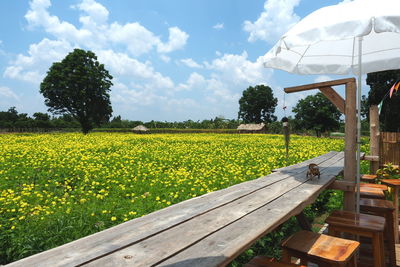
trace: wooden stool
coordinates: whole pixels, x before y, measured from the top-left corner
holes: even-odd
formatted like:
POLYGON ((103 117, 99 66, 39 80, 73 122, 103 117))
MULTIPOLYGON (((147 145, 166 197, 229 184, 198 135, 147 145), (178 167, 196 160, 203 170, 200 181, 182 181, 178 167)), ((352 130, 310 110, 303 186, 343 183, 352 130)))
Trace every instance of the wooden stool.
POLYGON ((362 213, 366 213, 383 217, 385 217, 386 221, 385 230, 385 237, 387 242, 387 246, 389 253, 390 266, 396 266, 395 242, 395 233, 394 229, 395 225, 394 216, 394 212, 395 208, 392 202, 387 200, 373 199, 368 199, 360 198, 360 209, 362 213))
POLYGON ((347 266, 349 263, 351 267, 356 265, 355 253, 360 244, 359 242, 311 232, 303 230, 292 235, 281 244, 282 248, 282 261, 284 262, 291 263, 291 257, 300 258, 302 264, 306 265, 308 261, 318 264, 320 266, 347 266))
POLYGON ((388 186, 383 184, 378 184, 364 183, 360 183, 360 188, 370 188, 379 189, 385 191, 389 190, 388 189, 388 186))
POLYGON ((364 186, 360 186, 360 197, 364 198, 381 199, 385 199, 385 194, 383 190, 381 189, 369 187, 364 186))
POLYGON ((372 238, 374 263, 374 267, 381 267, 385 266, 384 249, 384 245, 383 236, 385 224, 385 218, 377 216, 372 215, 355 213, 346 211, 335 211, 325 220, 329 225, 328 229, 328 233, 334 236, 338 236, 342 233, 348 233, 356 235, 372 238))
POLYGON ((273 261, 275 260, 266 256, 256 256, 256 257, 252 259, 249 263, 245 264, 244 267, 307 267, 303 265, 298 265, 290 263, 285 263, 273 261))
POLYGON ((367 182, 370 183, 375 183, 377 176, 378 175, 363 174, 361 177, 361 181, 367 182))

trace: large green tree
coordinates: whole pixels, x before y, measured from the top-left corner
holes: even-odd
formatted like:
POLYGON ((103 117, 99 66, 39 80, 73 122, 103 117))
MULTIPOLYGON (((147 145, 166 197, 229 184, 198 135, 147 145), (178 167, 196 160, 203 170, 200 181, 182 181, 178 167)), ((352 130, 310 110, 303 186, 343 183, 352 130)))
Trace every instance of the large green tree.
POLYGON ((340 120, 341 112, 320 92, 316 94, 308 96, 304 99, 299 100, 295 107, 291 110, 295 113, 295 121, 297 128, 301 128, 311 130, 315 130, 317 136, 321 136, 321 133, 338 129, 340 125, 340 120))
POLYGON ((112 113, 112 109, 109 96, 110 88, 113 85, 111 81, 113 77, 109 73, 104 67, 104 65, 99 63, 96 56, 93 52, 79 49, 76 49, 70 53, 60 62, 54 62, 40 86, 40 91, 45 98, 45 104, 49 107, 49 111, 55 114, 70 114, 81 124, 82 132, 86 134, 95 126, 108 121, 112 113))
POLYGON ((251 86, 244 90, 242 96, 239 101, 239 110, 238 117, 247 123, 259 123, 264 122, 268 123, 271 122, 276 121, 277 117, 274 114, 277 103, 277 98, 274 98, 272 90, 269 86, 262 85, 258 85, 254 87, 251 86))
MULTIPOLYGON (((390 89, 394 83, 400 80, 400 70, 388 70, 390 71, 385 71, 370 73, 367 76, 367 83, 371 88, 368 95, 368 105, 378 105, 383 99, 390 89)), ((382 109, 380 114, 381 130, 385 131, 398 132, 400 131, 400 90, 394 93, 391 98, 387 95, 383 103, 382 109)))

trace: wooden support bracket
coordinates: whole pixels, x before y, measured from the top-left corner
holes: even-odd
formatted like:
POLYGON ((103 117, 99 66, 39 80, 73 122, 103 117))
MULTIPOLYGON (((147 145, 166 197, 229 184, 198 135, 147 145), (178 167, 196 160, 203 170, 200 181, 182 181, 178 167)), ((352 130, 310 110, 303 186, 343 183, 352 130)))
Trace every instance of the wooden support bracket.
POLYGON ((331 87, 322 87, 318 89, 336 106, 341 113, 345 114, 345 100, 331 87))
POLYGON ((362 158, 360 159, 370 161, 376 162, 379 162, 379 156, 366 155, 362 158))
POLYGON ((356 184, 353 182, 340 180, 336 180, 327 188, 330 189, 339 190, 347 192, 355 192, 356 184))
POLYGON ((297 221, 300 226, 303 230, 306 230, 311 231, 311 225, 307 219, 303 212, 302 212, 297 215, 296 216, 297 221))

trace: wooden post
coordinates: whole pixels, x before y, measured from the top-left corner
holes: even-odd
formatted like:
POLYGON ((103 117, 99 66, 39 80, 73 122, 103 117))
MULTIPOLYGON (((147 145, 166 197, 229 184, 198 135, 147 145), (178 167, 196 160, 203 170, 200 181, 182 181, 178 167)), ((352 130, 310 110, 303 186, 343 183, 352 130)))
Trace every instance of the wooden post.
MULTIPOLYGON (((376 105, 372 105, 369 110, 370 118, 370 155, 379 157, 379 146, 380 141, 379 120, 379 113, 378 106, 376 105)), ((379 161, 371 161, 370 164, 370 173, 372 174, 376 174, 376 172, 379 168, 379 161)))
MULTIPOLYGON (((345 90, 345 131, 345 155, 344 180, 355 183, 356 181, 356 135, 357 131, 356 127, 357 123, 356 112, 356 85, 355 81, 351 81, 346 83, 345 90)), ((344 210, 351 211, 355 211, 355 192, 344 192, 344 210)))

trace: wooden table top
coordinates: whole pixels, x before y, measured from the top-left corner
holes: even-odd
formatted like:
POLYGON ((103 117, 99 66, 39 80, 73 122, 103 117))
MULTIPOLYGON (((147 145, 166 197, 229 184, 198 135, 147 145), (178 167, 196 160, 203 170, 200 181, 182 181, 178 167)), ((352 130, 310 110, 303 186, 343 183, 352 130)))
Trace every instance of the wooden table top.
POLYGON ((314 202, 318 195, 334 181, 337 174, 343 170, 344 164, 344 152, 330 152, 316 158, 298 164, 283 168, 272 174, 191 199, 116 226, 103 231, 10 264, 10 266, 58 266, 62 265, 77 266, 223 266, 229 263, 261 237, 270 232, 293 216, 298 214, 308 205, 314 202), (306 179, 306 173, 310 163, 318 164, 321 174, 320 179, 306 179))
POLYGON ((382 183, 389 185, 389 186, 398 187, 400 186, 400 179, 382 179, 381 182, 382 183))

